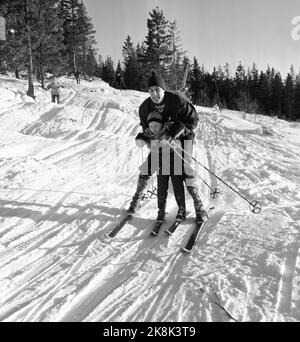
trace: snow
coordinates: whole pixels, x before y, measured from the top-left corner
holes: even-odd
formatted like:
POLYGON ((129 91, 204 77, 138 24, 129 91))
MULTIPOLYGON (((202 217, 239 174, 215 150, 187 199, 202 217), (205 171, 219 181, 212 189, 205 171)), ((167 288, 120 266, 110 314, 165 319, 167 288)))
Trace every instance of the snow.
MULTIPOLYGON (((288 122, 272 117, 213 108, 196 107, 201 122, 197 131, 196 158, 249 200, 259 200, 264 210, 258 215, 251 213, 247 203, 198 165, 197 173, 214 188, 218 186, 223 191, 218 200, 209 199, 209 192, 205 184, 199 180, 202 198, 209 211, 210 218, 193 252, 189 255, 182 254, 179 249, 186 242, 193 225, 193 207, 191 199, 187 193, 187 205, 191 214, 169 239, 162 231, 156 239, 149 236, 157 208, 155 199, 146 201, 134 219, 112 240, 105 236, 122 217, 135 190, 139 166, 147 154, 146 148, 139 150, 134 143, 134 137, 139 131, 138 107, 148 95, 141 92, 115 89, 99 79, 83 81, 78 86, 73 78, 65 77, 59 79, 64 85, 61 105, 50 103, 50 93, 35 85, 36 102, 26 95, 27 82, 2 75, 0 79, 0 276, 0 321, 55 321, 155 321, 169 322, 238 321, 300 321, 300 315, 300 123, 288 122)), ((177 212, 172 188, 168 198, 167 228, 177 212)))

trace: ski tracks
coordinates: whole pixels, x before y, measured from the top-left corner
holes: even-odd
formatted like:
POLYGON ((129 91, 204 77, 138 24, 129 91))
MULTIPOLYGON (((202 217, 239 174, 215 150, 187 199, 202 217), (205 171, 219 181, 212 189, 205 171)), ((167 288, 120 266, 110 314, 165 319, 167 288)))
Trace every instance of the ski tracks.
POLYGON ((299 237, 297 241, 289 245, 286 255, 285 261, 283 264, 281 272, 282 276, 278 288, 278 293, 276 302, 275 306, 277 310, 277 313, 274 317, 274 321, 279 321, 282 319, 281 315, 285 316, 286 314, 292 320, 296 319, 298 322, 300 319, 300 255, 300 248, 299 237))

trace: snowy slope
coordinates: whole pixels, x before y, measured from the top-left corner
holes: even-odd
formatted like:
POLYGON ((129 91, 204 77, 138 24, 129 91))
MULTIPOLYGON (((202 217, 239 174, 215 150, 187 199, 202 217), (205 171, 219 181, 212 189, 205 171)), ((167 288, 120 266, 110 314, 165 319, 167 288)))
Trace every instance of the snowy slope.
MULTIPOLYGON (((138 167, 147 154, 147 149, 138 150, 134 143, 134 137, 139 130, 138 106, 148 95, 144 93, 113 89, 99 79, 92 82, 84 81, 79 85, 72 79, 66 77, 61 79, 64 84, 63 103, 59 105, 50 102, 50 93, 35 87, 36 102, 26 96, 26 82, 6 76, 0 76, 0 307, 0 321, 193 321, 300 321, 300 124, 287 122, 273 118, 224 110, 220 113, 210 108, 197 107, 201 123, 197 132, 196 158, 251 200, 260 200, 264 209, 258 216, 251 213, 246 202, 213 178, 200 165, 197 169, 200 176, 213 187, 219 185, 223 195, 217 200, 209 200, 209 191, 200 179, 203 201, 210 209, 210 219, 192 254, 185 256, 180 251, 193 226, 193 205, 187 194, 187 203, 191 215, 169 239, 162 231, 157 239, 148 237, 156 212, 156 200, 147 200, 136 216, 114 239, 108 240, 105 236, 121 218, 134 192, 138 173, 138 167)), ((168 224, 174 217, 177 210, 171 189, 168 201, 168 224)))

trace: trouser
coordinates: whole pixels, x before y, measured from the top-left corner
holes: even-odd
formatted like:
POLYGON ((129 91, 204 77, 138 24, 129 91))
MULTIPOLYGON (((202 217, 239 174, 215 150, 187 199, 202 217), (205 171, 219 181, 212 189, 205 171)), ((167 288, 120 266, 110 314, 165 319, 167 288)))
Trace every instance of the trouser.
POLYGON ((172 175, 174 176, 166 175, 157 175, 157 197, 158 209, 163 210, 165 210, 166 206, 166 202, 167 198, 169 181, 170 177, 172 182, 175 197, 178 207, 181 208, 185 209, 185 192, 184 188, 183 177, 182 176, 178 176, 172 175))
POLYGON ((60 103, 60 96, 58 95, 51 95, 52 99, 52 103, 53 101, 55 104, 56 100, 57 98, 57 103, 60 103))

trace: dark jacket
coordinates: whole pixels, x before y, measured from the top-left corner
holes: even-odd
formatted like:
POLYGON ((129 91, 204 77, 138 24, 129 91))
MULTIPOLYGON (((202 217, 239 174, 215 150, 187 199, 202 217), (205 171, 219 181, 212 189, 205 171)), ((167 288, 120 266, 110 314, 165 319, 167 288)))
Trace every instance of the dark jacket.
MULTIPOLYGON (((150 150, 150 153, 147 158, 139 168, 143 175, 153 175, 156 171, 160 175, 174 175, 175 168, 177 171, 177 175, 179 175, 178 170, 183 170, 183 163, 182 158, 179 156, 182 155, 181 150, 173 146, 162 146, 158 141, 158 136, 162 136, 169 133, 175 125, 173 122, 167 122, 159 133, 155 136, 150 130, 148 126, 143 132, 138 134, 135 139, 139 139, 145 141, 147 145, 150 150), (155 141, 155 143, 151 145, 151 141, 155 141), (178 153, 174 153, 175 150, 178 153), (169 171, 166 173, 166 169, 169 171), (163 150, 165 152, 163 155, 163 150)), ((180 145, 179 140, 174 140, 175 144, 180 145)), ((181 136, 177 137, 181 139, 181 136)))
POLYGON ((164 122, 173 121, 174 123, 171 128, 169 132, 173 139, 182 133, 183 139, 192 133, 194 135, 193 131, 195 130, 198 124, 199 118, 197 113, 193 104, 186 100, 182 95, 168 91, 165 91, 163 102, 158 105, 154 104, 149 96, 140 106, 139 109, 140 124, 144 132, 148 126, 148 116, 150 112, 159 110, 160 107, 162 110, 161 112, 164 122))

